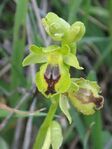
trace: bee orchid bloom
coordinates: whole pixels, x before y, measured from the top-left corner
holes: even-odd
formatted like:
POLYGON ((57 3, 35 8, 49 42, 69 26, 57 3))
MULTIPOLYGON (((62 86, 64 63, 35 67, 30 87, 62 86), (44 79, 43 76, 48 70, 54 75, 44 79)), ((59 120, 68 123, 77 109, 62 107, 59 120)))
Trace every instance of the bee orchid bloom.
POLYGON ((38 47, 34 45, 31 45, 30 48, 31 53, 25 58, 23 62, 23 66, 27 66, 27 65, 39 63, 44 63, 40 66, 40 70, 36 75, 36 84, 38 88, 38 90, 48 98, 57 94, 63 93, 67 91, 70 86, 71 82, 69 70, 69 66, 72 66, 76 68, 77 69, 83 69, 83 68, 79 66, 79 63, 76 56, 71 53, 70 52, 69 46, 65 45, 62 47, 56 46, 56 45, 45 47, 47 48, 42 47, 38 47), (63 84, 64 82, 64 86, 63 84))
POLYGON ((68 94, 70 100, 76 109, 80 112, 86 115, 90 115, 94 114, 96 110, 98 110, 102 108, 104 103, 104 98, 100 95, 98 94, 102 91, 100 91, 100 88, 97 83, 98 82, 86 80, 82 78, 78 78, 80 79, 72 79, 72 88, 68 94))

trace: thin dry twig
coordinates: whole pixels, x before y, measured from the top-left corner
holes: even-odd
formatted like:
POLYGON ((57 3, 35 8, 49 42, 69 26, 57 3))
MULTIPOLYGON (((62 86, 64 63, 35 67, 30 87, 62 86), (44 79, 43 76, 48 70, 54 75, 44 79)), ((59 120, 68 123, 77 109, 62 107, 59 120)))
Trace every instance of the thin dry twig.
MULTIPOLYGON (((5 127, 12 116, 13 116, 14 112, 11 112, 2 122, 0 125, 0 131, 2 131, 5 127)), ((29 93, 27 93, 23 96, 15 107, 17 109, 28 99, 31 94, 32 93, 27 92, 29 93)))
MULTIPOLYGON (((26 125, 26 129, 24 138, 23 149, 30 149, 30 144, 31 140, 30 142, 31 138, 32 129, 33 123, 32 125, 33 118, 31 115, 28 120, 26 125)), ((30 110, 32 113, 35 109, 37 99, 35 97, 30 108, 30 110)))
MULTIPOLYGON (((32 127, 33 123, 32 125, 33 118, 34 117, 30 116, 27 121, 25 134, 23 144, 23 149, 29 149, 30 148, 31 136, 32 131, 32 127)), ((31 26, 29 18, 29 16, 27 16, 27 24, 26 22, 27 25, 26 30, 27 28, 27 32, 28 44, 31 44, 32 43, 31 34, 31 26)), ((35 69, 35 65, 31 65, 30 68, 32 79, 32 85, 33 83, 35 78, 35 74, 36 70, 35 69)), ((35 109, 37 99, 35 97, 30 107, 30 111, 33 112, 35 109)))
POLYGON ((77 144, 79 140, 79 137, 77 135, 70 145, 70 149, 75 149, 77 144))
MULTIPOLYGON (((27 32, 28 44, 29 46, 32 42, 31 35, 31 26, 29 18, 29 16, 27 16, 27 23, 25 24, 27 24, 26 28, 27 32)), ((35 74, 36 72, 35 65, 30 65, 30 70, 31 74, 32 78, 31 76, 32 80, 32 85, 35 79, 35 74)))
POLYGON ((11 69, 11 64, 6 64, 5 68, 4 66, 3 68, 0 72, 0 77, 2 77, 8 70, 9 72, 10 67, 11 69))
POLYGON ((41 0, 41 2, 40 6, 42 10, 42 11, 45 15, 47 12, 48 3, 47 0, 41 0))
POLYGON ((41 19, 39 9, 37 4, 35 0, 32 0, 32 4, 35 14, 37 21, 40 32, 41 35, 44 41, 43 43, 46 47, 48 44, 47 37, 41 22, 41 19))
POLYGON ((24 125, 23 120, 25 119, 21 118, 23 119, 19 118, 17 121, 16 127, 15 131, 14 138, 12 146, 12 149, 19 149, 20 145, 19 147, 20 143, 20 140, 21 142, 20 137, 21 136, 23 129, 22 130, 23 127, 23 123, 24 125))

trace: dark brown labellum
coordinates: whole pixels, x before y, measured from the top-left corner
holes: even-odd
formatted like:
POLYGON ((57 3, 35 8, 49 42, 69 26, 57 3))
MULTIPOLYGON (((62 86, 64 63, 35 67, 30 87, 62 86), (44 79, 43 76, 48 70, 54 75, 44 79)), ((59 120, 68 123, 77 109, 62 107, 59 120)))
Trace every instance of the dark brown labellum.
POLYGON ((96 108, 94 109, 98 110, 102 108, 104 103, 104 98, 103 97, 99 95, 98 97, 95 97, 91 91, 86 89, 80 88, 78 92, 73 95, 84 104, 92 103, 93 102, 96 106, 96 108))
POLYGON ((59 66, 57 65, 50 65, 50 63, 47 67, 46 71, 45 72, 44 77, 48 85, 47 91, 44 93, 47 95, 56 93, 55 89, 55 85, 58 81, 60 77, 60 75, 59 66))

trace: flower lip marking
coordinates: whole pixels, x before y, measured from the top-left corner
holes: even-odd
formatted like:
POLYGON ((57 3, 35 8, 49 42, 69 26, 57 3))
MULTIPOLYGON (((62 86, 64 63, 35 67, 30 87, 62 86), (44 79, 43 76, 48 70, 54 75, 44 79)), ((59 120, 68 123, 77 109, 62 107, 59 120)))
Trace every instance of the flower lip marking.
POLYGON ((91 91, 86 89, 80 88, 78 92, 78 93, 75 94, 75 97, 78 99, 84 104, 92 103, 92 102, 96 105, 95 109, 98 110, 102 108, 104 101, 103 97, 99 95, 98 97, 95 97, 91 91))
POLYGON ((55 94, 56 93, 55 89, 55 85, 59 80, 60 76, 59 67, 58 65, 53 65, 49 64, 47 67, 46 71, 45 72, 44 77, 48 85, 48 87, 45 93, 47 95, 51 94, 55 94))

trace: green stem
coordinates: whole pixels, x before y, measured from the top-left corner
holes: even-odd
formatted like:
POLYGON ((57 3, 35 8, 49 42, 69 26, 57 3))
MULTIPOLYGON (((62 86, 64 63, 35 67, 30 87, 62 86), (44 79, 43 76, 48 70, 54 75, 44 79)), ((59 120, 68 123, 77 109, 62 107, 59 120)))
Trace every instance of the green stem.
POLYGON ((58 106, 58 100, 57 99, 55 100, 51 99, 53 100, 53 103, 52 103, 46 118, 45 119, 43 123, 40 128, 38 133, 34 144, 33 149, 42 149, 42 146, 44 142, 46 134, 50 124, 51 124, 53 118, 58 106))

